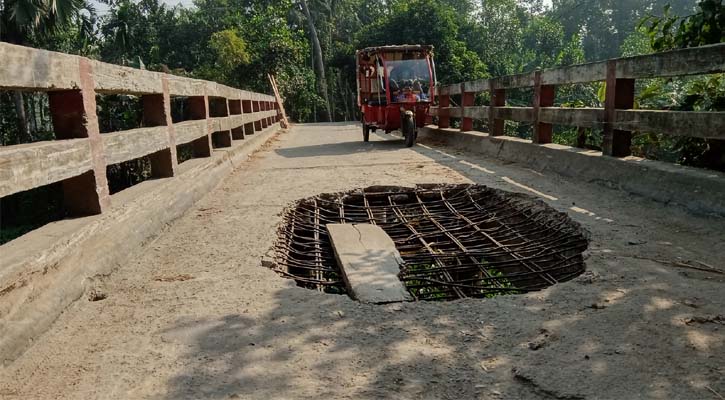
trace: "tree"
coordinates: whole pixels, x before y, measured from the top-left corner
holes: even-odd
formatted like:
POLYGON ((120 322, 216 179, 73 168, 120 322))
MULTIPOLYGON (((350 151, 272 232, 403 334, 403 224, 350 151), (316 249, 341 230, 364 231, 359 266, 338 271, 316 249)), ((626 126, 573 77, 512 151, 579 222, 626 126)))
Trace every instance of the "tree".
POLYGON ((664 51, 676 48, 693 47, 717 43, 725 42, 725 8, 721 0, 702 0, 697 3, 698 11, 693 14, 682 17, 670 13, 672 9, 668 4, 664 9, 664 16, 657 16, 651 15, 643 19, 639 25, 649 35, 652 48, 656 51, 664 51))
POLYGON ((317 81, 317 85, 316 85, 318 93, 324 102, 320 115, 324 121, 331 121, 330 116, 330 104, 327 89, 327 82, 325 74, 325 70, 322 50, 316 28, 313 20, 306 0, 299 0, 301 9, 307 22, 311 45, 313 50, 313 54, 314 68, 317 81))
POLYGON ((103 39, 100 51, 101 58, 105 61, 122 65, 139 64, 139 59, 144 64, 157 68, 163 63, 166 55, 174 45, 168 42, 169 38, 167 32, 171 31, 176 25, 177 17, 173 9, 169 8, 158 0, 143 0, 136 2, 129 0, 120 0, 110 4, 111 8, 108 15, 101 22, 100 32, 103 39))
POLYGON ((459 21, 454 9, 436 0, 413 0, 393 2, 392 12, 383 16, 363 29, 357 40, 358 48, 383 45, 404 43, 413 44, 429 44, 434 46, 436 54, 436 65, 439 81, 452 83, 481 78, 487 76, 486 65, 477 54, 468 48, 466 44, 459 36, 459 21))
POLYGON ((626 38, 635 31, 639 21, 656 10, 660 10, 667 4, 671 4, 672 11, 679 15, 686 15, 691 13, 694 4, 692 0, 552 0, 552 9, 547 15, 561 23, 564 27, 566 36, 577 34, 581 35, 586 57, 590 61, 597 61, 605 59, 618 57, 620 48, 626 38))

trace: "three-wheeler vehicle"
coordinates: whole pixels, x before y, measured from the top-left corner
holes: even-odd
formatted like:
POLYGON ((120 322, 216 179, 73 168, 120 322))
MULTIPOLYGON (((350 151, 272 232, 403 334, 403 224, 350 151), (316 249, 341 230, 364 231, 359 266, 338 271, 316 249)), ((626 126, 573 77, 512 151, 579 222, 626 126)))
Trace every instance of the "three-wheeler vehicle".
POLYGON ((358 105, 361 109, 362 119, 363 140, 368 143, 370 131, 384 130, 386 134, 399 129, 405 139, 406 148, 413 146, 417 135, 417 129, 424 126, 430 104, 434 98, 436 79, 432 45, 394 45, 392 46, 369 47, 356 52, 358 105))

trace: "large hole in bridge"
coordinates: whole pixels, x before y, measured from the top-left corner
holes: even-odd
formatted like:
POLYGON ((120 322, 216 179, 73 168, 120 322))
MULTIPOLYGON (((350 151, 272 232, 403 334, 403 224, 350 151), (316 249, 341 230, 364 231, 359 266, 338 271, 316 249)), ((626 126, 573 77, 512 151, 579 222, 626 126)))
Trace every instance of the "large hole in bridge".
POLYGON ((586 269, 582 255, 588 244, 587 236, 580 226, 566 215, 529 196, 495 189, 479 185, 420 185, 414 188, 379 186, 339 193, 325 194, 300 200, 285 212, 275 247, 275 270, 285 277, 294 279, 299 286, 330 293, 343 294, 347 292, 325 225, 333 223, 362 223, 379 225, 392 239, 404 262, 398 277, 416 300, 451 300, 468 297, 481 298, 535 291, 576 277, 586 269))

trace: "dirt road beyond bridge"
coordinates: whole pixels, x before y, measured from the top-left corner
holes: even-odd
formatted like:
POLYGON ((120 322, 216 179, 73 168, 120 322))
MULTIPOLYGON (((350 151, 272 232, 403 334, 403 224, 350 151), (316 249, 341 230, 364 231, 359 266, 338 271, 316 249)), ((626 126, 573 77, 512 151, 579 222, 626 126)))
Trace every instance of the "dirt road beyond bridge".
POLYGON ((725 320, 725 275, 705 270, 724 265, 725 223, 599 185, 581 182, 424 141, 408 150, 397 137, 373 134, 369 143, 362 143, 359 123, 296 125, 272 138, 216 188, 112 274, 98 278, 94 289, 107 297, 99 301, 77 300, 23 355, 0 371, 0 399, 313 399, 527 399, 718 399, 725 395, 725 320), (375 185, 413 185, 422 183, 475 183, 536 196, 581 224, 591 234, 584 275, 535 293, 443 302, 416 302, 381 305, 362 304, 347 297, 303 289, 260 264, 274 242, 281 213, 292 201, 313 195, 375 185))

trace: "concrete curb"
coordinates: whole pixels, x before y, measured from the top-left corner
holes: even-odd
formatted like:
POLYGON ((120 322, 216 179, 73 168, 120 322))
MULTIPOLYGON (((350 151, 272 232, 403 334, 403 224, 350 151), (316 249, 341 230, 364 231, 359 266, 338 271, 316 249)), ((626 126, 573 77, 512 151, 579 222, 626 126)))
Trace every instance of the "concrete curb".
POLYGON ((18 358, 57 318, 73 302, 81 298, 86 290, 93 285, 94 277, 108 275, 134 255, 167 224, 180 216, 214 188, 250 154, 259 148, 281 128, 276 122, 262 131, 246 137, 245 141, 235 142, 229 149, 216 149, 210 158, 192 160, 181 165, 177 176, 155 181, 147 181, 114 195, 112 208, 105 214, 73 220, 65 220, 47 225, 3 246, 3 261, 0 267, 0 359, 4 365, 18 358))
POLYGON ((523 164, 538 171, 552 171, 564 176, 599 184, 634 194, 663 203, 679 205, 696 214, 713 215, 725 217, 725 174, 718 172, 632 157, 618 158, 603 156, 598 152, 553 144, 538 145, 522 139, 502 136, 491 137, 487 134, 473 131, 463 132, 453 129, 443 129, 429 126, 419 129, 419 138, 495 158, 523 164))

